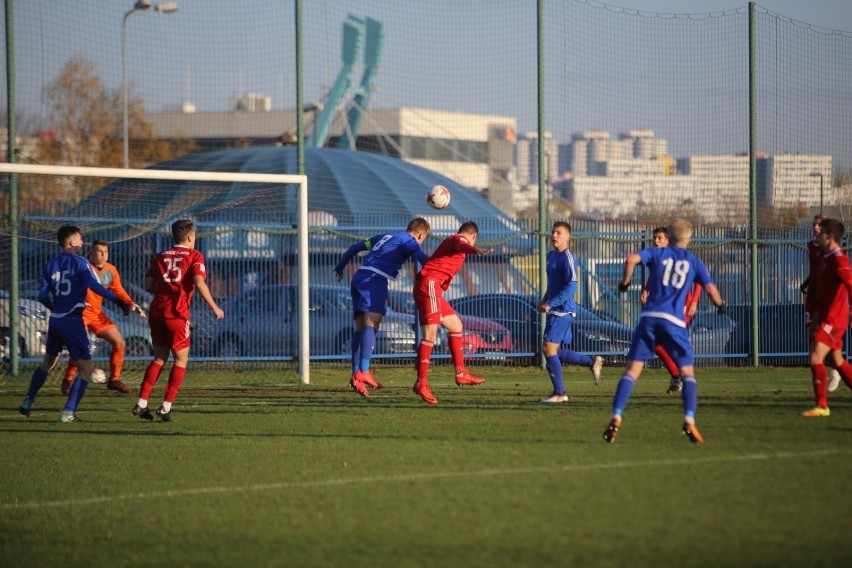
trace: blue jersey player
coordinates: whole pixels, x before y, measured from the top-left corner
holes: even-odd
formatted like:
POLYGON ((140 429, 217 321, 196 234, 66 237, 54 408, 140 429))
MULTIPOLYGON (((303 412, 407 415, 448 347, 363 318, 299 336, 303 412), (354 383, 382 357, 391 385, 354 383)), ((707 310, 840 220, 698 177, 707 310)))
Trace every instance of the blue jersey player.
POLYGON ((131 306, 125 304, 111 291, 102 286, 94 273, 88 260, 80 256, 83 240, 80 229, 74 226, 62 226, 57 233, 57 239, 62 250, 59 255, 47 263, 43 269, 38 300, 51 311, 44 359, 33 373, 27 394, 19 409, 22 414, 29 416, 38 391, 44 384, 49 372, 54 366, 63 347, 67 348, 80 373, 70 388, 66 405, 59 416, 62 423, 78 422, 75 412, 85 392, 89 377, 93 369, 89 339, 83 319, 83 311, 86 306, 85 298, 89 289, 106 298, 119 304, 128 314, 131 306))
POLYGON ((543 349, 548 373, 553 386, 552 395, 540 400, 541 403, 561 403, 568 400, 563 381, 563 364, 581 365, 591 369, 596 385, 600 382, 603 359, 599 355, 593 358, 567 348, 571 344, 573 323, 577 313, 577 308, 574 298, 577 291, 578 282, 574 256, 569 249, 569 242, 571 238, 571 226, 567 222, 559 221, 554 223, 551 234, 551 242, 553 249, 547 254, 546 267, 548 283, 547 289, 539 305, 539 310, 547 314, 544 334, 543 349))
POLYGON ((651 248, 629 255, 626 260, 619 292, 627 291, 635 267, 640 263, 647 266, 649 272, 647 301, 642 308, 639 322, 634 332, 628 355, 628 365, 617 386, 613 401, 612 418, 603 435, 604 440, 610 443, 614 442, 622 422, 622 413, 631 395, 635 382, 639 377, 647 360, 655 356, 655 345, 662 345, 678 365, 683 382, 682 396, 684 411, 683 433, 691 442, 701 444, 703 439, 695 424, 695 414, 697 407, 697 388, 694 370, 694 355, 684 317, 684 309, 687 297, 694 283, 701 284, 721 314, 725 304, 701 260, 687 250, 692 234, 692 225, 684 219, 677 219, 670 227, 674 245, 664 248, 651 248))
POLYGON ((344 267, 358 252, 369 251, 363 262, 352 278, 351 293, 353 302, 355 325, 352 341, 352 374, 350 385, 360 396, 368 396, 367 386, 381 388, 370 372, 370 361, 380 323, 385 313, 388 299, 388 281, 398 277, 404 263, 411 257, 422 265, 427 259, 420 246, 430 232, 430 224, 423 218, 418 217, 410 221, 406 230, 402 232, 380 234, 354 244, 344 253, 335 267, 338 281, 342 279, 344 267))

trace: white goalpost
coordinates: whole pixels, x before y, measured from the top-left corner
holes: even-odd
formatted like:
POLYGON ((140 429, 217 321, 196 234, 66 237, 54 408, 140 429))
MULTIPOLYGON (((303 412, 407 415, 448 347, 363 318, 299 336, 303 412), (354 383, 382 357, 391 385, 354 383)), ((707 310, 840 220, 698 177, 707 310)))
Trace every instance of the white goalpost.
MULTIPOLYGON (((208 224, 215 225, 214 238, 226 232, 222 239, 237 255, 251 252, 263 257, 271 264, 295 257, 298 288, 298 373, 301 384, 310 384, 308 210, 308 181, 305 175, 105 168, 12 164, 0 164, 0 174, 15 174, 16 185, 29 187, 28 198, 41 204, 43 209, 70 193, 75 193, 79 199, 69 199, 66 207, 53 207, 60 214, 40 215, 20 214, 49 225, 51 220, 97 227, 104 232, 119 230, 122 239, 137 236, 180 218, 209 219, 208 224), (281 236, 281 230, 274 227, 260 238, 267 248, 251 251, 239 250, 240 244, 251 247, 253 227, 265 222, 296 225, 295 250, 285 250, 284 245, 267 243, 281 236), (232 238, 228 230, 240 231, 241 238, 232 238), (176 182, 189 182, 189 190, 176 182), (298 188, 291 198, 289 193, 294 185, 298 188), (290 216, 291 222, 277 217, 290 216)), ((11 240, 19 240, 19 218, 11 220, 11 240)), ((17 286, 18 274, 9 274, 12 283, 17 286)), ((12 316, 9 323, 13 328, 18 320, 12 316)))

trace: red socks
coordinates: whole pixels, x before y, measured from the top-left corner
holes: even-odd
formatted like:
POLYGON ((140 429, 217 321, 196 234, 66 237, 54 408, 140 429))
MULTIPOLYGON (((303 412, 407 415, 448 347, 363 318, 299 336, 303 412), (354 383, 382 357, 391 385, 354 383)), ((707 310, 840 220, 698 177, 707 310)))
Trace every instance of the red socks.
POLYGON ((165 389, 164 401, 170 403, 174 401, 183 382, 186 372, 186 368, 184 367, 173 366, 170 373, 168 383, 165 389))
POLYGON ((158 364, 154 361, 152 361, 147 368, 141 385, 139 398, 143 400, 148 400, 152 390, 158 379, 163 368, 163 365, 158 364))
POLYGON ((456 376, 463 375, 466 371, 464 363, 463 340, 463 332, 451 332, 449 335, 449 348, 454 366, 456 376))
POLYGON ((428 384, 428 376, 433 346, 433 342, 425 340, 421 340, 417 352, 417 361, 416 365, 417 371, 417 382, 424 384, 428 384))
POLYGON ((816 365, 811 365, 814 395, 815 395, 816 405, 821 408, 827 408, 827 371, 824 364, 818 364, 816 365))
POLYGON ((680 373, 679 368, 673 360, 665 350, 662 345, 657 345, 655 348, 655 354, 660 358, 664 365, 667 370, 672 377, 679 377, 680 373))

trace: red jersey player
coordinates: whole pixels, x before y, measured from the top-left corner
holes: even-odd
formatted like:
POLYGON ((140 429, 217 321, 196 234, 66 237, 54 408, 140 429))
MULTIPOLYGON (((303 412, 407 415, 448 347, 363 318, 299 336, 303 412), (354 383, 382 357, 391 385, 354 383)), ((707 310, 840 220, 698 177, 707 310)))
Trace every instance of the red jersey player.
POLYGON ((830 415, 827 399, 827 371, 824 363, 826 356, 830 355, 831 359, 845 384, 852 390, 852 365, 844 359, 842 352, 844 334, 849 325, 850 311, 850 301, 852 301, 852 269, 848 258, 841 248, 839 244, 845 233, 845 227, 840 221, 833 219, 825 219, 820 222, 821 230, 817 238, 823 252, 815 271, 811 275, 809 289, 815 290, 815 295, 810 354, 810 362, 816 406, 802 413, 805 417, 824 417, 830 415))
POLYGON ((457 234, 452 235, 441 242, 423 266, 416 278, 413 293, 417 308, 422 332, 422 337, 417 352, 417 380, 412 389, 428 404, 437 404, 437 400, 433 395, 428 383, 428 375, 433 345, 437 336, 438 324, 442 325, 449 331, 449 347, 455 370, 455 380, 457 385, 473 385, 485 382, 482 378, 475 377, 466 370, 462 345, 463 327, 460 319, 447 301, 443 298, 443 292, 448 290, 452 280, 462 267, 467 254, 490 254, 493 249, 474 246, 478 236, 478 227, 474 221, 467 221, 461 225, 457 234))
MULTIPOLYGON (((110 372, 108 384, 109 389, 125 394, 132 392, 120 380, 121 371, 123 366, 125 349, 125 341, 115 324, 102 309, 103 297, 90 290, 86 296, 86 307, 83 312, 83 319, 88 331, 111 344, 110 362, 110 372)), ((115 266, 108 262, 108 242, 96 239, 92 244, 89 260, 95 274, 102 285, 113 292, 135 312, 145 318, 145 312, 131 298, 122 285, 118 270, 115 266)), ((63 393, 67 396, 77 373, 77 365, 70 359, 61 388, 63 393)))
MULTIPOLYGON (((655 346, 655 354, 660 358, 671 377, 667 393, 674 394, 681 392, 683 387, 682 380, 678 366, 667 352, 663 346, 659 344, 655 346)), ((684 313, 684 321, 688 327, 690 321, 696 312, 700 295, 702 290, 701 284, 695 283, 692 289, 687 292, 684 313)), ((653 240, 655 248, 663 248, 669 246, 669 233, 667 227, 656 227, 653 232, 653 240)), ((646 304, 649 291, 649 283, 646 284, 640 297, 641 304, 646 304)))
POLYGON ((150 308, 149 318, 154 354, 153 360, 147 368, 140 389, 139 399, 132 411, 134 415, 146 420, 153 420, 153 415, 148 407, 148 398, 162 371, 171 351, 175 359, 164 394, 164 402, 156 413, 164 421, 171 421, 171 407, 185 376, 190 344, 190 306, 193 293, 196 289, 218 319, 223 319, 224 313, 215 302, 206 284, 206 269, 203 255, 195 249, 196 233, 193 221, 184 218, 173 223, 171 228, 175 246, 159 253, 153 258, 146 277, 146 289, 154 295, 150 308))
MULTIPOLYGON (((821 221, 827 218, 820 214, 814 216, 813 225, 813 239, 807 242, 808 260, 809 271, 808 275, 799 288, 805 296, 805 305, 806 319, 809 336, 813 331, 812 327, 813 319, 813 313, 815 309, 816 301, 816 290, 810 287, 811 275, 815 274, 820 260, 823 254, 823 251, 819 241, 819 237, 821 230, 821 221)), ((827 368, 828 378, 828 383, 827 388, 829 392, 835 391, 838 387, 841 379, 839 374, 836 369, 831 368, 827 368)))
POLYGON ((821 223, 825 218, 821 213, 814 216, 813 225, 813 239, 807 242, 808 260, 809 269, 808 276, 801 284, 800 288, 803 294, 806 294, 805 304, 805 308, 808 324, 812 321, 813 312, 815 302, 814 291, 810 286, 811 276, 815 273, 823 252, 819 239, 821 231, 821 223))

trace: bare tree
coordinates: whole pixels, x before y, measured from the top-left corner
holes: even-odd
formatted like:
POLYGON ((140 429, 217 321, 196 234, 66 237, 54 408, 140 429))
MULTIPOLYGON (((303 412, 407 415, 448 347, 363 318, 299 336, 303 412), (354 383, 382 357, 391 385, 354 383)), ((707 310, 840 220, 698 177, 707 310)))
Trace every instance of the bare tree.
MULTIPOLYGON (((105 87, 97 72, 96 65, 77 55, 69 60, 57 78, 43 89, 43 102, 50 111, 51 122, 40 130, 36 159, 40 163, 95 167, 122 167, 122 153, 123 93, 121 89, 110 90, 105 87)), ((152 125, 147 116, 142 101, 129 90, 128 97, 129 132, 131 167, 143 167, 159 161, 170 159, 194 150, 194 143, 181 141, 171 144, 154 138, 152 125)), ((32 208, 42 209, 47 205, 62 207, 79 202, 103 184, 67 178, 52 180, 39 179, 40 185, 22 195, 32 208)))

